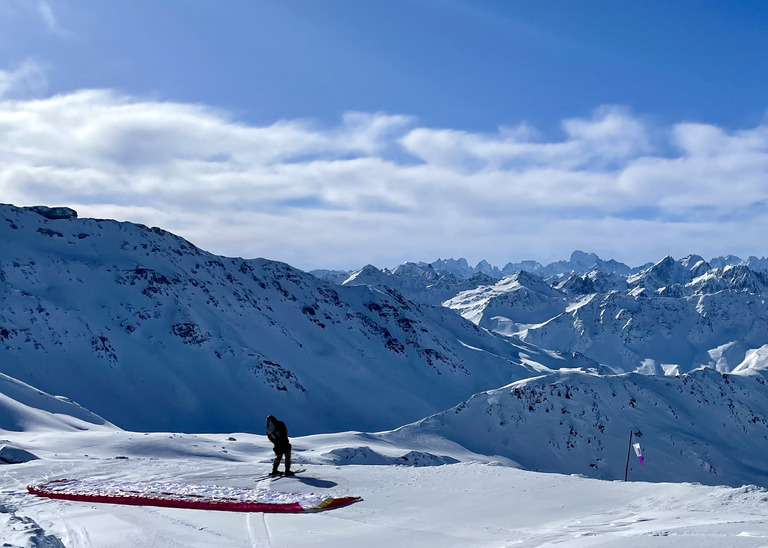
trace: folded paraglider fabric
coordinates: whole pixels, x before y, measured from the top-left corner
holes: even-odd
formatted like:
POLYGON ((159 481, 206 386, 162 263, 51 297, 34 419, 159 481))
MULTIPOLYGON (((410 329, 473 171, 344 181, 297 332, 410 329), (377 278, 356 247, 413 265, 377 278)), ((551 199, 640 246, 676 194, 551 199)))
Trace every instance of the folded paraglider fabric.
POLYGON ((174 482, 155 481, 147 482, 124 482, 100 480, 66 479, 58 479, 26 487, 30 494, 49 498, 91 502, 108 503, 249 512, 268 512, 295 513, 325 510, 342 506, 361 500, 361 497, 349 496, 336 497, 323 494, 286 493, 267 489, 186 484, 174 482))

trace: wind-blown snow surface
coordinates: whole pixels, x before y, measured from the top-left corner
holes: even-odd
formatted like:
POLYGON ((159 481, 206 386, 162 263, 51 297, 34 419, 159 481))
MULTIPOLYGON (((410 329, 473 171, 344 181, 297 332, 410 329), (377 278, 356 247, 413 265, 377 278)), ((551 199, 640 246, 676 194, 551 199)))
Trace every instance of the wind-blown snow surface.
POLYGON ((216 257, 165 231, 129 223, 77 218, 72 210, 30 210, 0 204, 0 372, 52 394, 65 395, 115 424, 135 430, 208 431, 260 431, 269 412, 286 420, 298 434, 349 429, 377 430, 397 427, 449 407, 479 391, 501 386, 544 369, 587 365, 586 361, 512 342, 480 329, 445 308, 414 304, 395 292, 332 285, 280 262, 216 257))
POLYGON ((33 547, 103 548, 137 546, 145 548, 192 547, 330 547, 363 545, 367 547, 416 546, 427 548, 563 545, 577 547, 763 547, 768 542, 767 491, 758 487, 712 487, 694 484, 604 481, 580 477, 524 471, 494 463, 442 441, 420 441, 436 455, 452 456, 461 462, 439 466, 346 465, 337 460, 340 448, 368 447, 371 454, 405 455, 410 449, 370 435, 349 433, 293 438, 295 462, 307 470, 295 478, 263 479, 270 466, 270 444, 264 437, 244 434, 193 435, 113 431, 2 433, 42 458, 25 464, 0 466, 0 544, 33 547), (351 506, 317 514, 293 515, 225 512, 85 503, 37 498, 26 493, 27 484, 60 477, 124 481, 170 481, 188 484, 267 488, 275 491, 363 496, 363 500, 351 506))

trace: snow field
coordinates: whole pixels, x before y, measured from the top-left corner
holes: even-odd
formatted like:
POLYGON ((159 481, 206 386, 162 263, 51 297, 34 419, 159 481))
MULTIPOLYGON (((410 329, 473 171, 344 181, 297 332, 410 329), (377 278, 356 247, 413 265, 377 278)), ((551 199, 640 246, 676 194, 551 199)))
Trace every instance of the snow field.
POLYGON ((443 442, 430 448, 428 438, 419 440, 421 450, 463 461, 444 466, 340 465, 329 464, 333 449, 359 447, 367 442, 374 453, 406 454, 412 449, 379 442, 368 434, 348 433, 294 438, 294 461, 307 471, 294 478, 260 479, 269 471, 270 445, 264 437, 246 434, 197 435, 102 431, 74 432, 2 433, 9 441, 42 457, 37 461, 0 467, 0 540, 13 546, 62 545, 71 548, 146 547, 328 547, 363 545, 369 548, 400 546, 441 547, 542 546, 630 546, 763 547, 768 541, 767 490, 753 486, 735 488, 682 484, 603 481, 574 476, 529 472, 491 462, 474 462, 466 451, 449 452, 452 446, 443 442), (363 502, 318 514, 298 515, 245 513, 97 504, 44 499, 25 494, 28 484, 61 477, 97 479, 107 481, 160 481, 227 487, 253 487, 288 492, 363 496, 363 502))

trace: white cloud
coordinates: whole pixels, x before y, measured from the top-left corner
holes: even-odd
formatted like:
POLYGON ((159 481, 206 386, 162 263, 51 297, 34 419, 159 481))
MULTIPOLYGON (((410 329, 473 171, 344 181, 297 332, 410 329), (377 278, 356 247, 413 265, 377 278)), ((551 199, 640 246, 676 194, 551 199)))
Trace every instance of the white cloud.
MULTIPOLYGON (((562 139, 548 138, 524 123, 489 134, 421 127, 413 117, 373 113, 347 113, 336 127, 324 128, 305 120, 285 120, 259 127, 232 120, 225 112, 199 105, 144 100, 105 90, 85 90, 37 100, 0 100, 0 200, 24 205, 43 203, 74 206, 81 214, 130 220, 167 228, 214 252, 244 256, 265 256, 305 267, 355 266, 368 262, 389 265, 402 260, 460 256, 499 263, 527 258, 558 260, 577 247, 636 264, 667 254, 760 253, 766 246, 766 211, 754 205, 766 203, 766 125, 733 132, 711 125, 686 123, 660 129, 618 107, 600 107, 589 117, 564 120, 562 139)), ((0 91, 17 87, 24 69, 0 73, 0 91)))
POLYGON ((48 85, 47 79, 44 72, 38 64, 30 60, 25 60, 16 70, 10 71, 4 71, 0 70, 0 99, 4 98, 17 96, 26 97, 40 93, 46 89, 48 85))
POLYGON ((570 140, 580 144, 580 152, 588 154, 593 160, 621 160, 628 159, 651 152, 653 148, 651 144, 647 129, 642 122, 623 109, 613 106, 603 106, 596 110, 592 119, 568 119, 563 122, 563 127, 570 140))
POLYGON ((503 127, 497 135, 485 135, 448 129, 415 128, 402 138, 402 144, 413 155, 428 163, 478 170, 517 169, 528 169, 532 166, 555 167, 565 169, 578 169, 586 166, 599 167, 627 160, 650 151, 652 147, 645 126, 627 112, 617 107, 600 107, 591 119, 569 119, 562 122, 567 139, 563 141, 532 140, 537 134, 524 124, 513 131, 503 127))

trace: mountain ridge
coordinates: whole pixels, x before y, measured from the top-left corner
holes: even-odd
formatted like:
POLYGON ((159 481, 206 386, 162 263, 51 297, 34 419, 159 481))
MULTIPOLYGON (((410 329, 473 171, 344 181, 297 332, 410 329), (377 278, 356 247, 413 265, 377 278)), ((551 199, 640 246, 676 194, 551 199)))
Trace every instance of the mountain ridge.
POLYGON ((624 472, 627 441, 630 431, 641 445, 650 465, 639 466, 633 456, 630 465, 631 479, 638 481, 698 482, 713 485, 725 483, 734 486, 747 484, 766 485, 765 447, 768 442, 767 427, 766 370, 764 364, 754 369, 744 369, 741 374, 724 374, 705 367, 673 378, 635 374, 597 375, 576 370, 557 372, 521 380, 504 387, 478 394, 454 407, 401 428, 389 434, 393 441, 429 436, 439 436, 477 453, 505 457, 530 470, 581 475, 609 480, 621 479, 624 472))
POLYGON ((72 215, 52 219, 37 211, 0 205, 0 371, 47 392, 66 395, 119 426, 136 430, 208 431, 249 431, 270 412, 294 423, 302 434, 345 429, 380 430, 395 427, 447 407, 477 391, 498 386, 542 369, 566 367, 570 357, 501 338, 471 324, 448 309, 410 302, 395 290, 331 285, 284 263, 266 260, 217 257, 164 230, 108 220, 82 219, 72 215))
MULTIPOLYGON (((413 265, 423 268, 431 267, 436 273, 444 275, 451 274, 459 279, 468 279, 478 274, 483 274, 496 280, 523 270, 546 278, 574 274, 585 274, 594 270, 601 272, 620 274, 626 276, 636 273, 653 266, 653 261, 632 267, 613 259, 603 260, 594 253, 586 253, 576 249, 567 261, 561 260, 544 265, 534 260, 526 260, 519 262, 508 262, 502 268, 492 265, 486 260, 479 261, 473 268, 465 258, 455 259, 438 259, 432 262, 408 261, 393 268, 379 268, 372 265, 366 265, 386 273, 393 273, 403 265, 413 265)), ((743 265, 755 271, 768 272, 768 258, 752 256, 745 259, 732 255, 711 258, 706 262, 713 268, 722 268, 729 266, 743 265)), ((315 269, 308 272, 319 278, 341 284, 360 269, 352 270, 339 270, 315 269)), ((689 255, 703 260, 699 255, 689 255)))
MULTIPOLYGON (((451 308, 480 327, 552 350, 567 353, 577 352, 616 370, 655 373, 688 371, 706 364, 726 373, 743 360, 746 352, 768 344, 768 271, 756 270, 734 256, 725 257, 715 268, 698 255, 689 255, 677 261, 670 256, 626 275, 610 269, 595 267, 582 274, 575 271, 546 278, 525 270, 496 279, 483 272, 465 280, 422 263, 408 263, 392 271, 375 269, 371 264, 350 276, 343 284, 395 289, 411 300, 451 308)), ((598 260, 597 255, 573 252, 573 263, 582 267, 598 260)))

